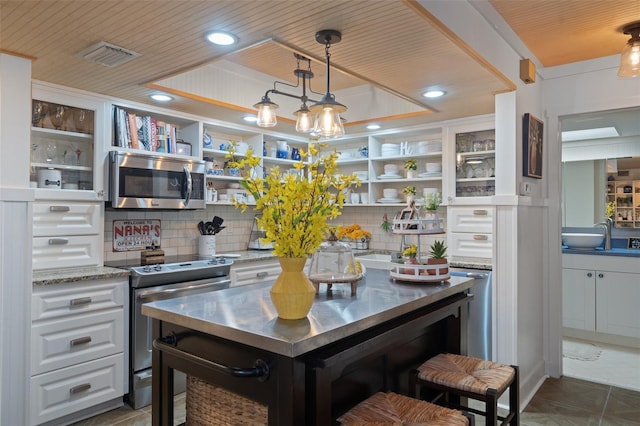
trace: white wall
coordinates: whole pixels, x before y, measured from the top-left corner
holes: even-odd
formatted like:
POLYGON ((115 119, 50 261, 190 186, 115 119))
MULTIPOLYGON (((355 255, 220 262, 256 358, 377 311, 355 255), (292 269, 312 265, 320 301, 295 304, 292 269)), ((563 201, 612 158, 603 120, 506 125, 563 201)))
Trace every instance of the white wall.
POLYGON ((546 255, 549 265, 549 282, 556 284, 550 285, 545 296, 548 338, 546 340, 547 346, 548 372, 556 378, 562 374, 562 352, 561 348, 562 330, 562 288, 560 231, 561 227, 561 164, 562 150, 559 135, 559 124, 562 116, 621 108, 636 107, 640 104, 640 79, 617 77, 618 55, 609 57, 545 69, 544 73, 543 92, 547 112, 548 128, 554 130, 547 134, 548 141, 547 148, 551 182, 549 201, 549 225, 547 229, 549 243, 546 255))
POLYGON ((33 191, 29 189, 30 113, 31 61, 0 53, 0 349, 0 425, 28 425, 28 405, 30 366, 29 354, 31 277, 31 226, 33 191))

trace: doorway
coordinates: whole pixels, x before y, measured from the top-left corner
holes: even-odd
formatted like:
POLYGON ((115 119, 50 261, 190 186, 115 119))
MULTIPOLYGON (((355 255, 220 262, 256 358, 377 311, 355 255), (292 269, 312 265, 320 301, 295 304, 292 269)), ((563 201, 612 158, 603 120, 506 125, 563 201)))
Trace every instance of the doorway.
MULTIPOLYGON (((630 108, 581 114, 560 118, 560 127, 563 134, 562 150, 563 172, 563 227, 586 227, 599 222, 602 217, 612 212, 606 208, 610 201, 616 201, 618 195, 606 193, 612 181, 634 169, 636 163, 640 175, 640 108, 630 108), (589 137, 589 129, 612 128, 618 136, 589 137), (580 131, 588 134, 569 141, 565 131, 580 131), (571 182, 581 181, 581 191, 571 189, 571 182), (594 175, 585 180, 585 170, 594 175), (589 182, 589 191, 585 190, 585 181, 589 182), (581 170, 582 176, 571 176, 581 170), (574 207, 581 202, 580 208, 574 207)), ((565 313, 575 308, 571 303, 579 303, 578 298, 565 296, 563 302, 563 342, 562 372, 566 376, 633 390, 640 391, 640 342, 636 339, 601 333, 595 330, 595 325, 585 328, 565 320, 565 313)), ((632 236, 640 236, 640 230, 632 222, 629 227, 622 219, 612 230, 613 238, 625 239, 632 236)), ((569 279, 563 272, 563 281, 569 279)))

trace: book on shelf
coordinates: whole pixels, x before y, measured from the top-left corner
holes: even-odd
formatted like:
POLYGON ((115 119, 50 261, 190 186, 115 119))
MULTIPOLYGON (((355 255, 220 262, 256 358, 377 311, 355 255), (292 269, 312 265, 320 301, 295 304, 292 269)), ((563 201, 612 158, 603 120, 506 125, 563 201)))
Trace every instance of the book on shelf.
POLYGON ((155 152, 168 153, 176 153, 176 126, 150 116, 141 116, 114 105, 113 123, 114 131, 114 136, 113 145, 118 147, 138 149, 155 152))

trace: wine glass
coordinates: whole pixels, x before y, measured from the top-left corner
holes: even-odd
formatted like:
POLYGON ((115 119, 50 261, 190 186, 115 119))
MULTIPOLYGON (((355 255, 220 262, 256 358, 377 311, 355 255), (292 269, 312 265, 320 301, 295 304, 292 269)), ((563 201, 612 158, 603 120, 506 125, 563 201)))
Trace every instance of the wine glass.
POLYGON ((88 133, 90 121, 90 115, 87 110, 75 108, 72 112, 72 115, 76 131, 83 133, 88 133))
POLYGON ((46 156, 46 163, 50 163, 54 162, 55 159, 57 154, 57 146, 55 143, 50 141, 51 142, 48 142, 45 150, 46 156))
POLYGON ((65 107, 61 105, 56 105, 53 109, 49 111, 49 117, 52 124, 56 130, 60 130, 63 124, 67 118, 67 112, 65 107))
POLYGON ((32 125, 42 127, 42 121, 48 112, 48 104, 38 101, 33 101, 32 121, 32 125))

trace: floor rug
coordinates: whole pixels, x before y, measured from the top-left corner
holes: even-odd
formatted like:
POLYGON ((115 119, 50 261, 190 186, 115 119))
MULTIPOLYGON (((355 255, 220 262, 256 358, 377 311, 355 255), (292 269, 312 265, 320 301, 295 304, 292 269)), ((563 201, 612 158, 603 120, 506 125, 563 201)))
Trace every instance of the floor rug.
POLYGON ((565 339, 563 343, 563 357, 583 361, 594 361, 598 360, 603 351, 600 348, 594 344, 590 343, 574 341, 569 341, 565 339))

